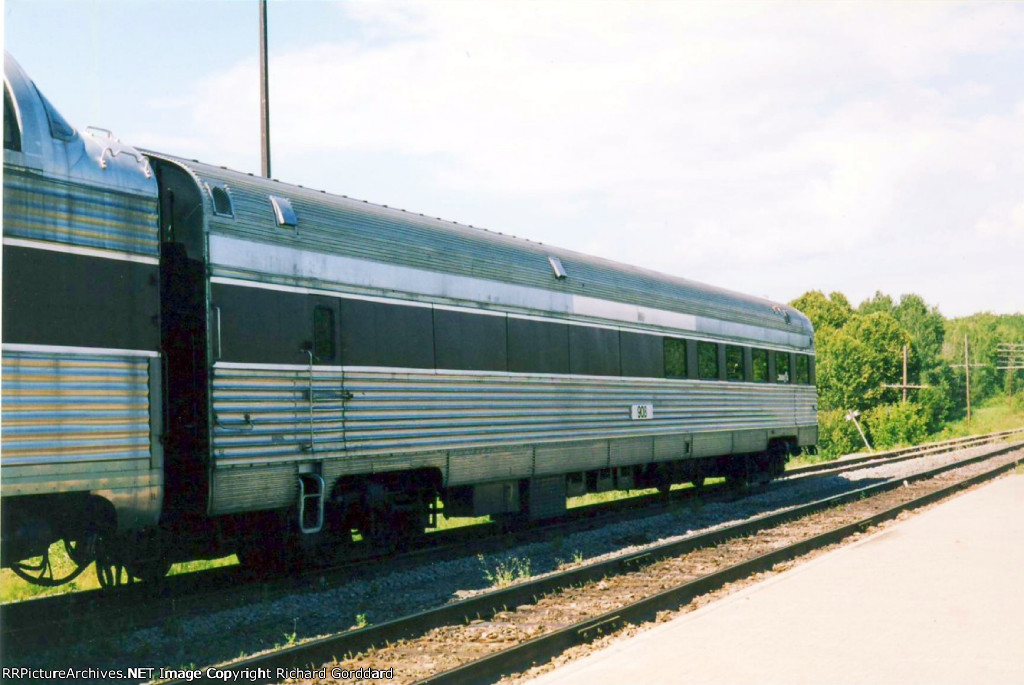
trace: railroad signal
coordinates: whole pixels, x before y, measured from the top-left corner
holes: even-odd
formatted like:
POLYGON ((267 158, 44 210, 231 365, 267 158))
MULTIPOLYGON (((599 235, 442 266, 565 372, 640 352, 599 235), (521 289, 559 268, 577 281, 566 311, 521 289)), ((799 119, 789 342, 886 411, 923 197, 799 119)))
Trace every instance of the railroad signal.
POLYGON ((856 419, 860 416, 860 412, 856 410, 852 410, 844 417, 848 421, 853 421, 865 444, 869 452, 874 452, 860 424, 856 419))

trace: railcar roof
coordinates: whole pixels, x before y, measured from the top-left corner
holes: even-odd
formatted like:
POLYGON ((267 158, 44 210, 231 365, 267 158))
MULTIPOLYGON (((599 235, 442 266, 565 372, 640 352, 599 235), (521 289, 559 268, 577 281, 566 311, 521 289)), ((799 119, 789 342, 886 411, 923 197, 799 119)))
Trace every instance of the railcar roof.
POLYGON ((225 187, 232 201, 233 217, 214 214, 210 192, 203 188, 210 232, 263 242, 472 277, 770 328, 810 336, 811 324, 803 314, 786 305, 673 276, 516 237, 286 183, 195 161, 147 151, 151 155, 182 165, 204 185, 225 187), (298 218, 298 228, 278 226, 270 196, 288 198, 298 218), (567 278, 557 279, 548 257, 558 257, 567 272, 567 278))

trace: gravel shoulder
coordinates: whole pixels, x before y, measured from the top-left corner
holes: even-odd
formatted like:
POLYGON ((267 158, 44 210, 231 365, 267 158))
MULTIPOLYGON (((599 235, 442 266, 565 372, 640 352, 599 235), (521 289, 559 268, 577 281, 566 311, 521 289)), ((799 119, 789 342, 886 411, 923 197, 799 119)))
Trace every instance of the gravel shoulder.
MULTIPOLYGON (((83 663, 95 668, 147 665, 177 668, 208 665, 342 631, 364 623, 378 623, 488 591, 499 567, 528 563, 530 577, 554 573, 566 567, 629 554, 651 546, 733 524, 757 516, 789 508, 800 503, 892 478, 900 478, 982 452, 986 448, 973 448, 886 466, 882 465, 833 476, 779 485, 736 501, 694 505, 578 533, 554 536, 545 542, 522 545, 498 553, 423 564, 416 568, 390 573, 383 564, 377 577, 355 579, 339 586, 263 601, 257 588, 249 605, 200 616, 170 616, 163 626, 114 634, 97 625, 90 639, 71 642, 58 635, 47 648, 31 654, 5 655, 12 666, 52 667, 63 662, 83 663)), ((571 619, 567 616, 547 614, 549 607, 542 602, 524 613, 525 617, 497 626, 494 621, 469 624, 464 632, 441 633, 437 639, 464 662, 467 650, 483 650, 550 629, 571 619)), ((722 563, 732 552, 712 547, 706 557, 692 558, 687 569, 661 569, 660 573, 702 573, 707 564, 722 563)), ((610 606, 622 596, 610 588, 597 590, 605 599, 577 599, 578 610, 586 615, 600 606, 610 606)), ((778 544, 794 531, 777 538, 751 541, 752 545, 778 544)), ((352 664, 386 669, 376 653, 373 663, 352 664)), ((404 666, 396 668, 395 677, 412 672, 404 666)), ((411 664, 408 654, 393 663, 411 664)), ((575 600, 568 600, 551 603, 566 605, 575 600)), ((636 587, 622 592, 640 592, 636 587)))

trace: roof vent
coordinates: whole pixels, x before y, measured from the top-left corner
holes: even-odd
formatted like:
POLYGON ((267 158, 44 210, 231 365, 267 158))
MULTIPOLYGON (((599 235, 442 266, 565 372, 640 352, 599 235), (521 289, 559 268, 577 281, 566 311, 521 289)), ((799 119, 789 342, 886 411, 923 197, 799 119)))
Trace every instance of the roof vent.
POLYGON ((219 185, 208 184, 208 188, 212 201, 214 214, 221 216, 234 217, 232 201, 226 187, 219 185))
POLYGON ((772 310, 778 315, 782 317, 787 324, 791 323, 791 316, 788 310, 784 310, 780 305, 773 305, 772 310))
POLYGON ((549 256, 548 260, 553 270, 556 279, 561 280, 565 279, 567 277, 567 273, 559 258, 555 256, 549 256))
POLYGON ((270 195, 269 198, 273 207, 277 224, 280 226, 297 227, 297 216, 289 200, 286 198, 270 195))

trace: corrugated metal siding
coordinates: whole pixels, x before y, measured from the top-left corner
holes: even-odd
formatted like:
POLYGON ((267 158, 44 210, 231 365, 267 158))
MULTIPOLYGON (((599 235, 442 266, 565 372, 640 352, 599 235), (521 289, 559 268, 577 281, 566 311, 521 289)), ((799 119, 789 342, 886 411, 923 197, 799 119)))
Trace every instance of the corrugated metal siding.
POLYGON ((344 449, 342 387, 341 371, 313 367, 313 429, 311 434, 310 397, 310 373, 308 369, 227 368, 215 364, 213 378, 213 450, 218 465, 270 462, 305 454, 312 458, 313 451, 338 454, 344 449))
POLYGON ((533 468, 533 449, 528 447, 515 449, 486 449, 454 450, 448 454, 448 484, 476 483, 520 477, 526 473, 531 473, 533 468))
POLYGON ((6 236, 112 250, 154 257, 159 253, 156 197, 141 196, 63 181, 5 166, 4 170, 3 231, 6 236))
POLYGON ((807 318, 788 307, 792 319, 788 324, 766 300, 497 233, 344 198, 186 160, 157 155, 184 166, 203 180, 227 185, 234 205, 234 218, 209 215, 210 232, 314 251, 473 277, 666 310, 805 334, 811 333, 807 318), (278 227, 268 198, 270 194, 289 198, 298 215, 298 229, 278 227), (556 282, 547 257, 559 256, 570 277, 556 282))
MULTIPOLYGON (((814 388, 701 381, 645 381, 608 378, 567 378, 508 375, 350 370, 316 373, 316 452, 325 457, 464 449, 475 447, 592 440, 687 433, 795 427, 814 424, 814 388), (655 404, 654 420, 630 421, 630 405, 640 402, 655 404), (342 402, 342 383, 353 399, 342 402)), ((237 464, 308 458, 309 430, 308 370, 229 369, 214 368, 214 411, 220 424, 215 430, 215 448, 218 464, 237 464), (250 414, 252 427, 245 425, 244 414, 250 414)))
POLYGON ((108 355, 76 355, 4 351, 2 366, 2 438, 4 494, 16 494, 7 487, 18 478, 44 469, 51 478, 56 492, 72 487, 60 482, 77 474, 75 489, 92 489, 82 487, 81 474, 94 473, 98 478, 110 475, 87 462, 118 461, 118 473, 148 469, 150 457, 149 358, 108 355))

